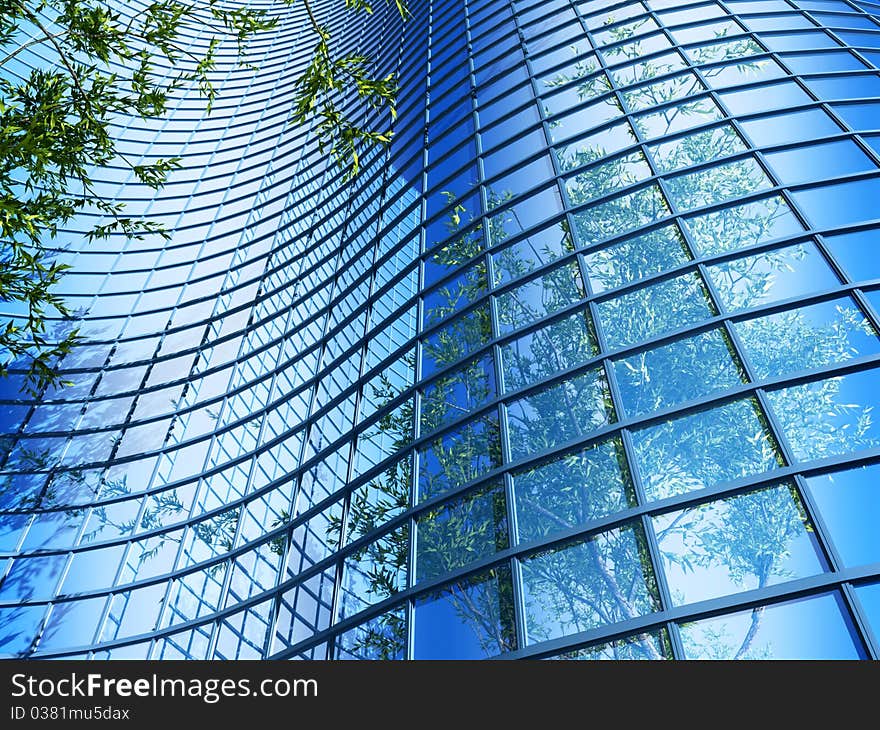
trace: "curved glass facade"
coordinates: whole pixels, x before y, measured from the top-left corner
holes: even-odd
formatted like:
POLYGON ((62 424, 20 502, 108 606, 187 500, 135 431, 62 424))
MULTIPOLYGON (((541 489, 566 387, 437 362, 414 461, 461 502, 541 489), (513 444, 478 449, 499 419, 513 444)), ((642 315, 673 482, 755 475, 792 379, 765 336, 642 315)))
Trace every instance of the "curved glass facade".
MULTIPOLYGON (((297 6, 249 49, 256 71, 220 65, 218 102, 209 117, 195 93, 177 98, 166 120, 119 123, 120 149, 134 159, 183 155, 183 167, 157 197, 117 169, 102 173, 102 192, 174 231, 170 240, 74 242, 57 256, 74 267, 62 284, 85 339, 61 365, 72 385, 27 401, 17 376, 1 381, 4 438, 0 478, 0 645, 5 656, 125 658, 876 658, 880 647, 880 430, 873 410, 880 398, 880 5, 839 0, 672 1, 413 0, 406 25, 385 4, 363 19, 330 2, 316 4, 341 46, 376 58, 382 74, 398 72, 401 87, 394 145, 365 154, 360 175, 349 185, 320 152, 312 131, 287 124, 296 72, 307 64, 313 39, 297 6)), ((53 61, 44 48, 32 47, 9 72, 53 61)))

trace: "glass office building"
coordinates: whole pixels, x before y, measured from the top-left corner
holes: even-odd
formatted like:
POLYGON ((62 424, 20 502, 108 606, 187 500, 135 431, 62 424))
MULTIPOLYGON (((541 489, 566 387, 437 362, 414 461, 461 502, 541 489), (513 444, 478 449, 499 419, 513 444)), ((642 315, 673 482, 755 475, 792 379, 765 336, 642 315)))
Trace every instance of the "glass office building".
MULTIPOLYGON (((71 229, 57 258, 74 267, 61 284, 84 340, 60 365, 73 384, 30 400, 19 391, 20 375, 1 381, 4 436, 0 479, 0 648, 5 656, 122 658, 479 659, 877 658, 880 640, 880 289, 880 5, 852 0, 411 0, 407 23, 382 3, 371 16, 353 16, 338 2, 315 3, 342 50, 366 53, 401 81, 394 144, 365 153, 361 174, 349 184, 321 152, 310 128, 288 124, 294 80, 314 44, 301 6, 279 9, 280 25, 251 45, 252 69, 234 67, 229 50, 217 73, 220 98, 209 117, 196 93, 176 97, 166 119, 119 122, 119 148, 132 158, 183 156, 183 167, 157 196, 118 169, 102 172, 102 192, 173 231, 170 239, 84 241, 71 229)), ((7 72, 53 61, 45 48, 32 47, 7 72)))

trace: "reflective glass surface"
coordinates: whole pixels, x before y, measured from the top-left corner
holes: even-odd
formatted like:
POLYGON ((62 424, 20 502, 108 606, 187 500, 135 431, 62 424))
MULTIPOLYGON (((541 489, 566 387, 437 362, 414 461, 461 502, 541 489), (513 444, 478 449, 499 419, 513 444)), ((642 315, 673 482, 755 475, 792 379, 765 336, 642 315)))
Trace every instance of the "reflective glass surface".
MULTIPOLYGON (((0 657, 200 659, 399 659, 516 657, 566 659, 845 658, 880 657, 880 555, 876 549, 880 298, 880 65, 880 17, 871 3, 648 0, 622 3, 453 0, 412 3, 406 24, 387 3, 356 16, 328 0, 313 0, 312 9, 346 53, 366 56, 399 83, 396 120, 377 111, 369 120, 394 128, 391 144, 359 149, 360 173, 347 180, 307 125, 289 122, 298 76, 309 60, 304 7, 281 8, 283 23, 256 38, 238 67, 235 38, 223 38, 217 54, 217 98, 210 115, 196 88, 181 87, 162 119, 118 118, 112 127, 120 150, 132 162, 181 157, 165 188, 155 192, 117 166, 98 171, 99 193, 169 230, 169 237, 86 239, 95 215, 73 219, 46 248, 67 271, 56 289, 72 316, 49 315, 47 339, 77 326, 82 339, 58 364, 67 386, 24 392, 25 362, 10 358, 0 393, 0 657)), ((16 30, 22 49, 0 69, 12 81, 57 63, 55 50, 16 30)), ((146 1, 112 2, 125 23, 147 10, 146 1)), ((22 324, 26 310, 0 301, 6 322, 22 324)), ((208 47, 207 29, 187 39, 195 50, 208 47)))

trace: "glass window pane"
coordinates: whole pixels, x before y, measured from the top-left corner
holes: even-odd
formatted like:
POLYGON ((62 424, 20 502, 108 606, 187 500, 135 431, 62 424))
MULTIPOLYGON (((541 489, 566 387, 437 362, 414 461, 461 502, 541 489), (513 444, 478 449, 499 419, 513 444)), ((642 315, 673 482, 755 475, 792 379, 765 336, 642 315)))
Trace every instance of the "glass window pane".
POLYGON ((800 499, 793 487, 780 485, 658 516, 652 519, 673 603, 679 605, 706 600, 820 573, 826 568, 800 499))
POLYGON ((651 140, 721 119, 725 116, 711 98, 705 97, 665 108, 661 111, 647 112, 634 118, 634 124, 645 139, 651 140))
POLYGON ((0 624, 5 628, 0 638, 0 657, 7 658, 20 658, 22 654, 29 651, 34 637, 39 633, 47 609, 45 605, 14 605, 0 608, 0 624))
POLYGON ((368 483, 354 490, 351 497, 346 530, 346 544, 366 535, 403 512, 409 505, 409 497, 412 474, 412 457, 408 456, 390 465, 368 483))
MULTIPOLYGON (((562 212, 564 208, 558 187, 554 183, 549 188, 526 196, 486 221, 486 229, 489 245, 495 247, 512 237, 562 212)), ((508 191, 500 195, 490 188, 487 191, 487 209, 491 211, 507 202, 510 198, 508 191)), ((530 238, 535 239, 539 234, 532 234, 530 238)))
POLYGON ((821 229, 830 229, 877 219, 876 201, 880 198, 880 177, 821 186, 793 192, 792 195, 814 227, 821 229))
POLYGON ((737 91, 722 93, 721 98, 734 115, 743 115, 768 111, 776 109, 785 109, 808 103, 812 101, 811 97, 793 82, 785 81, 737 91))
POLYGON ((660 499, 775 469, 782 465, 781 456, 757 401, 745 399, 634 431, 632 435, 636 458, 646 495, 651 500, 660 499))
POLYGON ((596 101, 572 113, 562 117, 554 117, 549 124, 550 142, 557 142, 593 129, 603 124, 623 117, 624 113, 617 100, 612 95, 604 99, 596 101))
POLYGON ((795 142, 812 140, 821 137, 840 133, 840 128, 822 109, 814 108, 750 120, 746 120, 741 123, 743 128, 756 145, 760 147, 795 142))
POLYGON ((746 146, 733 127, 728 124, 713 129, 705 130, 667 142, 661 142, 648 147, 659 173, 666 173, 721 158, 747 150, 746 146))
MULTIPOLYGON (((475 301, 488 289, 485 263, 479 260, 476 265, 470 267, 443 285, 427 294, 424 298, 424 322, 426 327, 434 325, 475 301)), ((429 272, 426 265, 426 277, 429 272)))
POLYGON ((802 296, 811 292, 836 287, 839 283, 838 279, 812 242, 806 242, 718 263, 707 267, 707 271, 717 290, 723 305, 729 311, 735 311, 780 300, 802 296))
POLYGON ((785 375, 797 371, 822 367, 880 351, 880 342, 875 331, 856 304, 850 298, 843 298, 734 323, 734 328, 756 374, 762 378, 785 375))
POLYGON ((576 263, 572 262, 555 268, 528 282, 497 296, 497 309, 500 334, 509 333, 579 301, 585 297, 585 288, 576 263))
POLYGON ((852 140, 840 140, 831 142, 766 153, 765 157, 772 171, 780 182, 785 185, 793 185, 810 182, 826 180, 830 178, 877 170, 876 166, 860 148, 852 140))
POLYGON ((864 613, 876 637, 880 634, 880 583, 874 583, 856 587, 856 593, 864 613))
POLYGON ((686 244, 677 226, 668 225, 654 231, 630 238, 588 254, 584 258, 587 274, 592 291, 597 293, 626 284, 686 263, 690 258, 686 244))
POLYGON ((682 75, 643 86, 630 89, 622 92, 624 98, 631 111, 635 112, 658 106, 662 104, 696 94, 705 89, 695 74, 687 73, 682 75))
MULTIPOLYGON (((687 55, 695 62, 700 64, 727 61, 740 61, 735 65, 746 71, 752 70, 756 64, 744 61, 747 57, 761 54, 765 51, 754 41, 748 38, 739 38, 739 39, 709 43, 686 50, 687 55)), ((705 72, 708 79, 713 79, 719 70, 718 68, 712 68, 705 72)))
POLYGON ((521 541, 536 539, 564 530, 577 527, 591 521, 635 505, 635 498, 620 438, 613 438, 527 470, 516 473, 513 477, 517 519, 517 530, 521 541))
POLYGON ((571 235, 566 222, 561 222, 540 231, 531 234, 522 240, 507 247, 492 256, 494 280, 495 286, 514 280, 526 275, 540 266, 575 250, 571 235))
POLYGON ((836 104, 831 107, 844 121, 853 131, 864 131, 880 129, 880 103, 874 102, 859 102, 850 104, 836 104))
POLYGON ((565 187, 572 205, 579 205, 609 194, 634 184, 651 176, 651 170, 642 152, 634 152, 596 165, 566 180, 565 187))
POLYGON ((683 327, 701 322, 716 315, 699 273, 692 272, 626 293, 615 298, 600 302, 597 306, 599 318, 609 349, 617 349, 683 327))
POLYGON ((822 77, 812 77, 804 79, 804 83, 821 99, 828 101, 835 101, 847 99, 863 99, 880 96, 880 78, 872 74, 866 75, 838 75, 822 77))
POLYGON ((690 233, 699 252, 705 255, 712 255, 749 247, 767 241, 793 235, 805 229, 782 197, 770 197, 705 214, 684 219, 685 224, 690 233))
POLYGON ((714 394, 739 385, 746 381, 745 374, 734 353, 733 347, 726 334, 720 330, 712 330, 691 337, 680 339, 660 347, 645 351, 614 362, 614 371, 624 409, 630 415, 641 415, 675 405, 682 402, 714 394))
POLYGON ((516 640, 514 624, 513 591, 509 566, 503 566, 448 586, 417 601, 415 605, 413 655, 415 659, 480 659, 516 649, 516 640))
POLYGON ((564 146, 558 147, 555 151, 561 170, 565 172, 602 159, 636 143, 636 138, 629 124, 624 122, 607 128, 564 146))
POLYGON ((539 382, 558 372, 581 364, 597 354, 598 348, 588 313, 582 310, 501 346, 504 387, 507 392, 539 382))
POLYGON ((550 386, 512 402, 507 406, 511 457, 515 459, 539 452, 570 440, 585 436, 615 420, 607 383, 601 369, 588 371, 563 382, 550 386))
POLYGON ((665 629, 654 632, 648 632, 603 644, 586 647, 548 658, 559 660, 669 660, 673 658, 671 644, 665 629))
POLYGON ((347 618, 372 605, 393 596, 406 588, 407 578, 407 564, 409 540, 409 525, 405 524, 375 541, 360 548, 346 558, 344 565, 339 606, 340 618, 347 618))
POLYGON ((494 398, 496 394, 494 366, 494 360, 491 354, 487 354, 464 367, 445 373, 425 388, 420 404, 421 433, 426 434, 440 427, 459 419, 494 398))
POLYGON ((419 516, 417 524, 416 567, 416 582, 433 579, 493 554, 508 547, 508 533, 504 487, 494 487, 475 492, 431 510, 419 516))
POLYGON ((584 541, 573 543, 522 559, 522 570, 527 642, 531 644, 587 630, 610 623, 627 620, 659 610, 659 598, 643 534, 638 526, 627 526, 596 535, 584 541))
POLYGON ((621 235, 664 218, 670 214, 669 208, 658 186, 652 185, 589 207, 574 214, 575 228, 581 246, 597 243, 607 238, 621 235))
POLYGON ((684 211, 721 202, 732 198, 743 197, 749 194, 773 187, 772 183, 754 158, 748 157, 743 159, 714 166, 696 172, 683 174, 666 180, 672 202, 684 211))
POLYGON ((875 228, 861 231, 826 237, 825 241, 833 256, 843 267, 850 280, 855 282, 880 278, 880 256, 877 255, 880 248, 880 230, 875 228))
POLYGON ((880 446, 880 426, 874 421, 872 413, 880 403, 880 369, 874 369, 766 392, 768 400, 797 459, 804 461, 828 457, 880 446))
POLYGON ((501 464, 500 432, 496 413, 492 412, 484 416, 435 438, 419 450, 419 475, 418 498, 422 501, 464 485, 501 464))
POLYGON ((491 320, 488 307, 484 305, 456 318, 451 322, 429 336, 423 341, 422 354, 422 376, 425 377, 457 361, 487 342, 491 339, 491 320))
MULTIPOLYGON (((609 75, 618 87, 628 86, 632 84, 648 81, 666 74, 687 69, 686 65, 679 54, 675 52, 671 52, 623 66, 619 66, 609 71, 609 75)), ((639 57, 641 51, 646 55, 653 52, 670 48, 671 44, 662 36, 652 36, 650 40, 646 40, 636 43, 617 47, 603 53, 610 65, 639 57)))
POLYGON ((762 607, 718 617, 681 625, 680 630, 687 658, 724 660, 743 659, 858 659, 866 657, 864 651, 857 639, 851 620, 837 594, 826 594, 821 596, 762 607))
POLYGON ((107 598, 102 597, 55 604, 40 638, 38 651, 53 651, 86 645, 92 642, 97 627, 102 617, 107 598))
POLYGON ((336 638, 334 658, 338 660, 401 660, 405 658, 406 636, 406 621, 404 609, 395 609, 379 616, 343 633, 336 638))
POLYGON ((880 542, 877 538, 876 528, 880 521, 880 463, 807 478, 809 489, 820 515, 843 562, 847 567, 880 561, 880 542))

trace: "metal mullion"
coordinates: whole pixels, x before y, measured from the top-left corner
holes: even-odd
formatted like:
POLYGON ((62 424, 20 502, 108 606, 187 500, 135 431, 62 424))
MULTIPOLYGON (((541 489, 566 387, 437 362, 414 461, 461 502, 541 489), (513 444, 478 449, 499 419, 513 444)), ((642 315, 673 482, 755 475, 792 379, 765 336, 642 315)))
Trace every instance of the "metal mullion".
MULTIPOLYGON (((674 605, 672 598, 658 541, 654 532, 651 518, 648 512, 644 512, 640 515, 639 520, 647 545, 649 558, 658 590, 661 612, 671 609, 674 605)), ((637 505, 648 510, 650 503, 642 483, 638 462, 635 455, 635 450, 629 430, 622 429, 620 435, 620 442, 622 446, 628 468, 629 475, 635 494, 637 505)), ((673 622, 668 622, 666 628, 673 653, 673 658, 678 659, 686 658, 676 626, 673 622)))
POLYGON ((856 628, 870 659, 880 659, 880 641, 871 624, 870 618, 864 608, 852 583, 846 582, 841 584, 839 588, 844 602, 849 610, 856 628))

